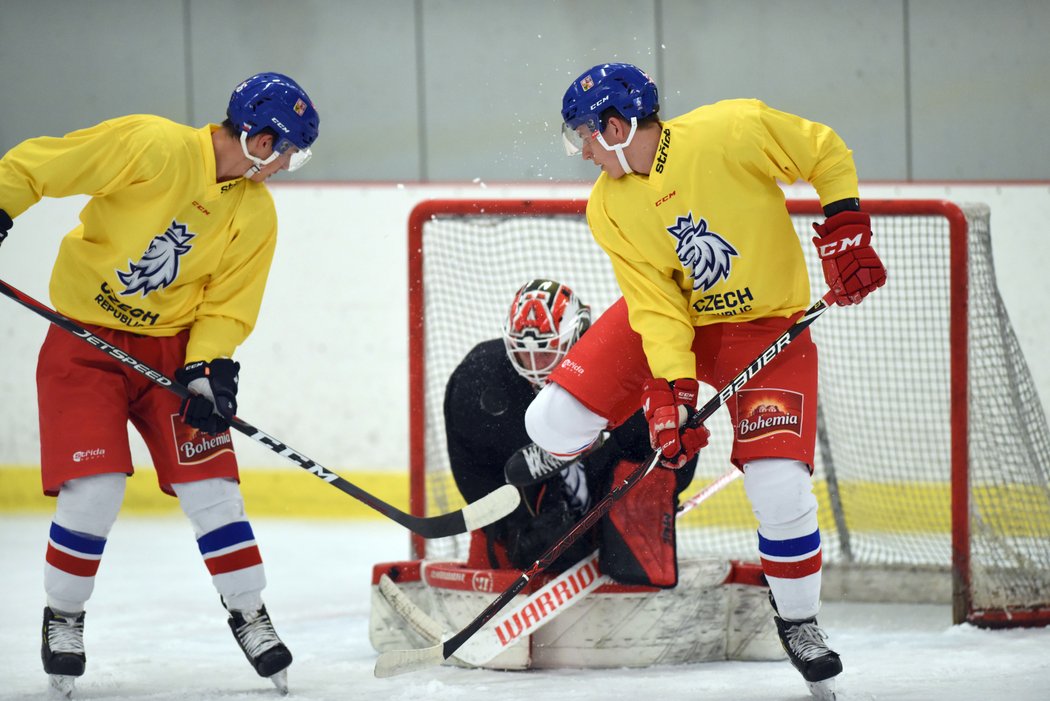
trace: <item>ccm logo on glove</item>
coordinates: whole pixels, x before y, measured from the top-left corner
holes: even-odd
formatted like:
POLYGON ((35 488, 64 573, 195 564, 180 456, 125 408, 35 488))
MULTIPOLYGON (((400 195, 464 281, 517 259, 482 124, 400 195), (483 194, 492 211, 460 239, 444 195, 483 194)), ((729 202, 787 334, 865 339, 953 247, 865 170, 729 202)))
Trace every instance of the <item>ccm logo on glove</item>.
POLYGON ((825 244, 820 244, 820 238, 813 239, 817 242, 819 256, 823 259, 845 251, 851 248, 857 248, 870 245, 870 234, 861 233, 852 238, 845 238, 825 244))
POLYGON ((230 425, 229 420, 235 416, 237 408, 236 397, 238 386, 239 363, 227 358, 221 358, 209 362, 199 361, 188 364, 175 372, 175 379, 190 391, 190 395, 184 398, 180 406, 179 415, 187 425, 209 434, 217 434, 227 431, 230 425))
POLYGON ((871 245, 872 234, 869 214, 857 211, 843 211, 827 218, 823 224, 812 224, 818 235, 812 239, 822 263, 823 273, 837 305, 857 304, 866 296, 886 283, 886 269, 871 245))

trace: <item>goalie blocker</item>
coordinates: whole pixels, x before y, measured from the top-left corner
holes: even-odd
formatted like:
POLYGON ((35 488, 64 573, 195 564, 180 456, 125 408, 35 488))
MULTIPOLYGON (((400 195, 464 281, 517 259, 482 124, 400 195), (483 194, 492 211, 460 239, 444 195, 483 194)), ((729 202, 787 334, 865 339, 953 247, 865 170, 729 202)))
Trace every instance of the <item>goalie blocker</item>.
MULTIPOLYGON (((612 668, 734 660, 761 661, 785 658, 767 609, 768 589, 764 584, 760 565, 713 558, 680 560, 678 586, 666 589, 614 583, 599 570, 598 558, 592 555, 561 575, 544 574, 535 578, 507 607, 508 613, 491 621, 448 663, 463 666, 510 670, 550 668, 612 668)), ((439 628, 446 634, 464 627, 520 575, 519 570, 472 568, 461 562, 431 562, 419 560, 376 564, 373 569, 369 638, 377 653, 432 644, 439 628), (381 590, 380 581, 385 574, 422 614, 426 626, 414 625, 381 590)))

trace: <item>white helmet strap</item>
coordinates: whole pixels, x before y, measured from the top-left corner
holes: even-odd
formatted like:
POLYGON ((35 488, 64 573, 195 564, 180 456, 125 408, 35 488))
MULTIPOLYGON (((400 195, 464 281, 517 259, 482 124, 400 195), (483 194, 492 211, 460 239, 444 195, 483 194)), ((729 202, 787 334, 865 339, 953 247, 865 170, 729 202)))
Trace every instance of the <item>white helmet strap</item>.
POLYGON ((631 129, 625 141, 614 146, 610 146, 605 140, 601 132, 597 133, 596 139, 605 150, 615 152, 619 162, 626 174, 634 173, 628 164, 623 149, 630 145, 636 132, 637 128, 638 122, 636 117, 631 117, 631 129))
POLYGON ((261 159, 251 154, 248 149, 247 144, 248 134, 245 130, 241 132, 240 141, 242 151, 245 157, 250 160, 253 164, 245 173, 243 177, 248 178, 261 171, 261 169, 273 162, 282 155, 276 149, 265 159, 261 159))

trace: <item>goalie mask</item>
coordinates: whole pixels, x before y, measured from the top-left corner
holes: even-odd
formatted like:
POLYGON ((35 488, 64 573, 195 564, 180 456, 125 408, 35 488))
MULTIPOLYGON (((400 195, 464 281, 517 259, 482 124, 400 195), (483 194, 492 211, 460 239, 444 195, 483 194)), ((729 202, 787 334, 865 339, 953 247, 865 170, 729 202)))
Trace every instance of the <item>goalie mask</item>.
POLYGON ((591 319, 589 306, 582 304, 570 288, 555 281, 539 279, 531 281, 517 291, 503 329, 503 337, 508 356, 515 370, 537 388, 542 387, 553 370, 564 358, 567 352, 589 326, 591 319))

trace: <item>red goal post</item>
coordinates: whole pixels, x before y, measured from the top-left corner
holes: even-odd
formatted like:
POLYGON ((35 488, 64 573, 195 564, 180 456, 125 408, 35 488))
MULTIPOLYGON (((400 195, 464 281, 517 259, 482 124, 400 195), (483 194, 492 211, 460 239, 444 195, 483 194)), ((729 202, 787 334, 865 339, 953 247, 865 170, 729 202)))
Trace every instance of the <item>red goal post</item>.
MULTIPOLYGON (((821 352, 821 398, 818 413, 819 449, 815 469, 828 587, 870 600, 897 594, 906 599, 940 591, 953 600, 954 619, 989 626, 1050 624, 1050 433, 1024 359, 998 293, 991 256, 988 207, 935 200, 865 200, 863 207, 872 214, 876 248, 888 265, 888 284, 862 305, 841 310, 812 333, 821 352)), ((619 295, 607 261, 586 230, 584 200, 431 200, 420 203, 410 215, 408 237, 410 442, 410 509, 416 516, 440 513, 462 505, 447 466, 441 408, 445 379, 475 343, 496 337, 514 291, 529 278, 550 277, 568 283, 598 315, 619 295)), ((739 482, 681 521, 679 551, 754 558, 754 522, 739 482)), ((731 431, 725 418, 710 423, 713 444, 702 453, 697 486, 726 470, 731 431)), ((416 557, 462 558, 465 554, 464 538, 429 541, 412 538, 416 557)), ((816 200, 788 200, 788 207, 801 238, 812 237, 810 223, 823 218, 816 200)), ((812 247, 805 240, 813 291, 825 285, 812 247)))

